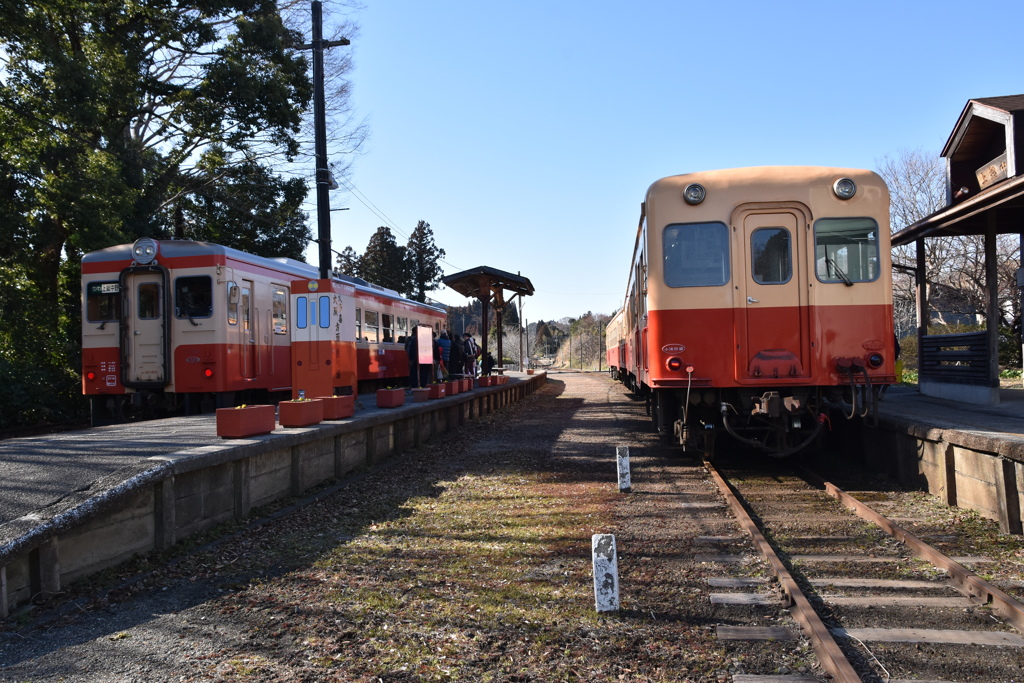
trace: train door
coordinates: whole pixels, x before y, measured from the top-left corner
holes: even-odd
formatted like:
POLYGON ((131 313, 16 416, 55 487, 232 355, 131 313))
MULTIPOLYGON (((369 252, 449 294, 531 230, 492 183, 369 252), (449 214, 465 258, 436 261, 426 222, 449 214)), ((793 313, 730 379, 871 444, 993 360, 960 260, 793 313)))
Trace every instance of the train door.
POLYGON ((163 388, 169 381, 168 363, 169 335, 166 318, 167 314, 168 279, 165 271, 158 267, 144 267, 137 269, 128 269, 121 274, 122 309, 125 313, 122 329, 122 379, 124 386, 132 388, 163 388))
POLYGON ((807 345, 808 310, 807 306, 805 260, 802 255, 807 240, 801 229, 807 224, 800 211, 781 211, 770 213, 753 210, 742 214, 742 248, 736 250, 745 261, 736 268, 738 291, 737 314, 738 352, 736 366, 737 380, 780 379, 806 376, 809 356, 807 345))
POLYGON ((250 280, 242 280, 240 300, 242 331, 241 374, 242 378, 254 378, 257 374, 257 364, 258 360, 257 349, 257 321, 254 308, 254 297, 255 293, 254 282, 250 280))

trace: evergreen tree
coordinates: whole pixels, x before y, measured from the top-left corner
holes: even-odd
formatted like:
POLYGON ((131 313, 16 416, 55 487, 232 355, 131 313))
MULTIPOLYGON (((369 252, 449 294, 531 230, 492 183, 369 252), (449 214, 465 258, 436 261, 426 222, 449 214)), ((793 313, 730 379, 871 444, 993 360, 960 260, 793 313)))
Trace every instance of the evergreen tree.
POLYGON ((371 237, 364 253, 359 259, 358 275, 372 283, 392 289, 404 295, 409 293, 411 287, 406 267, 407 257, 406 248, 399 245, 388 227, 382 225, 371 237))
POLYGON ((342 274, 352 276, 359 276, 359 263, 360 257, 356 251, 350 246, 346 246, 344 250, 337 256, 337 270, 342 274))
POLYGON ((426 302, 426 292, 438 289, 443 273, 439 261, 445 257, 445 251, 435 245, 430 225, 427 221, 420 220, 410 237, 406 247, 408 263, 407 265, 411 288, 410 293, 410 298, 422 302, 426 302))

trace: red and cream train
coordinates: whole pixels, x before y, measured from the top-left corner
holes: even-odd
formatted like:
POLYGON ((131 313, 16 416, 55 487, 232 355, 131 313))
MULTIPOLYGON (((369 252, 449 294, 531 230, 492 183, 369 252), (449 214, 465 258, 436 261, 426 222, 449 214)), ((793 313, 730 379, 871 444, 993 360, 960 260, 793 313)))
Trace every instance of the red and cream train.
POLYGON ((235 404, 296 397, 302 390, 308 397, 358 392, 359 383, 380 384, 403 382, 409 371, 403 340, 417 325, 427 325, 439 332, 447 318, 444 309, 399 297, 398 293, 344 275, 320 280, 316 268, 296 260, 263 258, 215 244, 143 238, 132 244, 120 245, 87 254, 82 259, 83 393, 91 399, 93 423, 124 419, 140 413, 196 412, 235 404))
POLYGON ((687 448, 713 453, 715 436, 723 430, 740 441, 781 457, 813 444, 828 419, 827 405, 845 411, 847 417, 864 416, 874 407, 879 388, 895 381, 890 255, 889 195, 883 180, 871 171, 814 167, 758 167, 702 172, 662 178, 650 186, 643 204, 624 304, 606 328, 608 363, 614 375, 648 400, 655 427, 687 448))

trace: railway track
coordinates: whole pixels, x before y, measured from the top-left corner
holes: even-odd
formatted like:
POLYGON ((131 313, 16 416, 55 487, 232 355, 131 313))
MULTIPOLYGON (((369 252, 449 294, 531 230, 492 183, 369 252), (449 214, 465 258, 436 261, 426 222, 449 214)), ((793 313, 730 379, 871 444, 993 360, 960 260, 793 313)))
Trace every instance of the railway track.
MULTIPOLYGON (((779 473, 778 462, 766 470, 723 468, 704 462, 709 476, 725 499, 742 532, 738 535, 724 529, 697 539, 709 550, 702 559, 718 573, 709 577, 711 603, 720 607, 717 635, 722 643, 760 641, 763 647, 777 643, 781 653, 792 651, 792 641, 809 638, 824 676, 782 670, 791 676, 775 680, 741 673, 733 681, 789 680, 969 682, 1024 682, 1024 607, 1021 603, 1024 556, 1007 556, 986 525, 956 523, 959 511, 939 508, 933 500, 916 493, 867 491, 855 496, 806 472, 779 473), (765 616, 786 607, 803 634, 785 626, 765 625, 765 616), (762 571, 750 569, 764 560, 777 580, 766 580, 762 571)), ((713 502, 687 504, 689 513, 703 515, 705 528, 713 529, 713 502)))

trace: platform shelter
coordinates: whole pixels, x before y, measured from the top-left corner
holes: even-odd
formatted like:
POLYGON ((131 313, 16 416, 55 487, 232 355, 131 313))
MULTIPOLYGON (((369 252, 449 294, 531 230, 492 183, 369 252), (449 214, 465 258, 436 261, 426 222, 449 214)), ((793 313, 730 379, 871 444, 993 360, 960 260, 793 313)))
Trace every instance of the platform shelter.
MULTIPOLYGON (((443 283, 468 298, 477 298, 482 304, 482 324, 481 341, 482 357, 486 357, 488 344, 488 324, 490 307, 494 308, 499 332, 502 328, 502 319, 504 308, 518 296, 532 296, 535 290, 529 279, 518 274, 513 274, 491 267, 482 266, 450 275, 442 279, 443 283)), ((498 363, 501 364, 503 356, 502 335, 498 333, 497 340, 498 363)))
MULTIPOLYGON (((1024 95, 971 99, 963 110, 940 155, 946 159, 947 194, 945 207, 896 233, 892 238, 893 247, 915 243, 917 257, 914 269, 916 285, 919 359, 919 387, 922 394, 978 404, 994 405, 999 403, 998 325, 999 315, 996 239, 999 234, 1020 234, 1024 246, 1024 95), (963 236, 968 235, 985 236, 986 331, 975 333, 928 335, 929 310, 925 244, 929 238, 963 236)), ((1022 274, 1018 269, 1017 285, 1022 286, 1022 274)))

